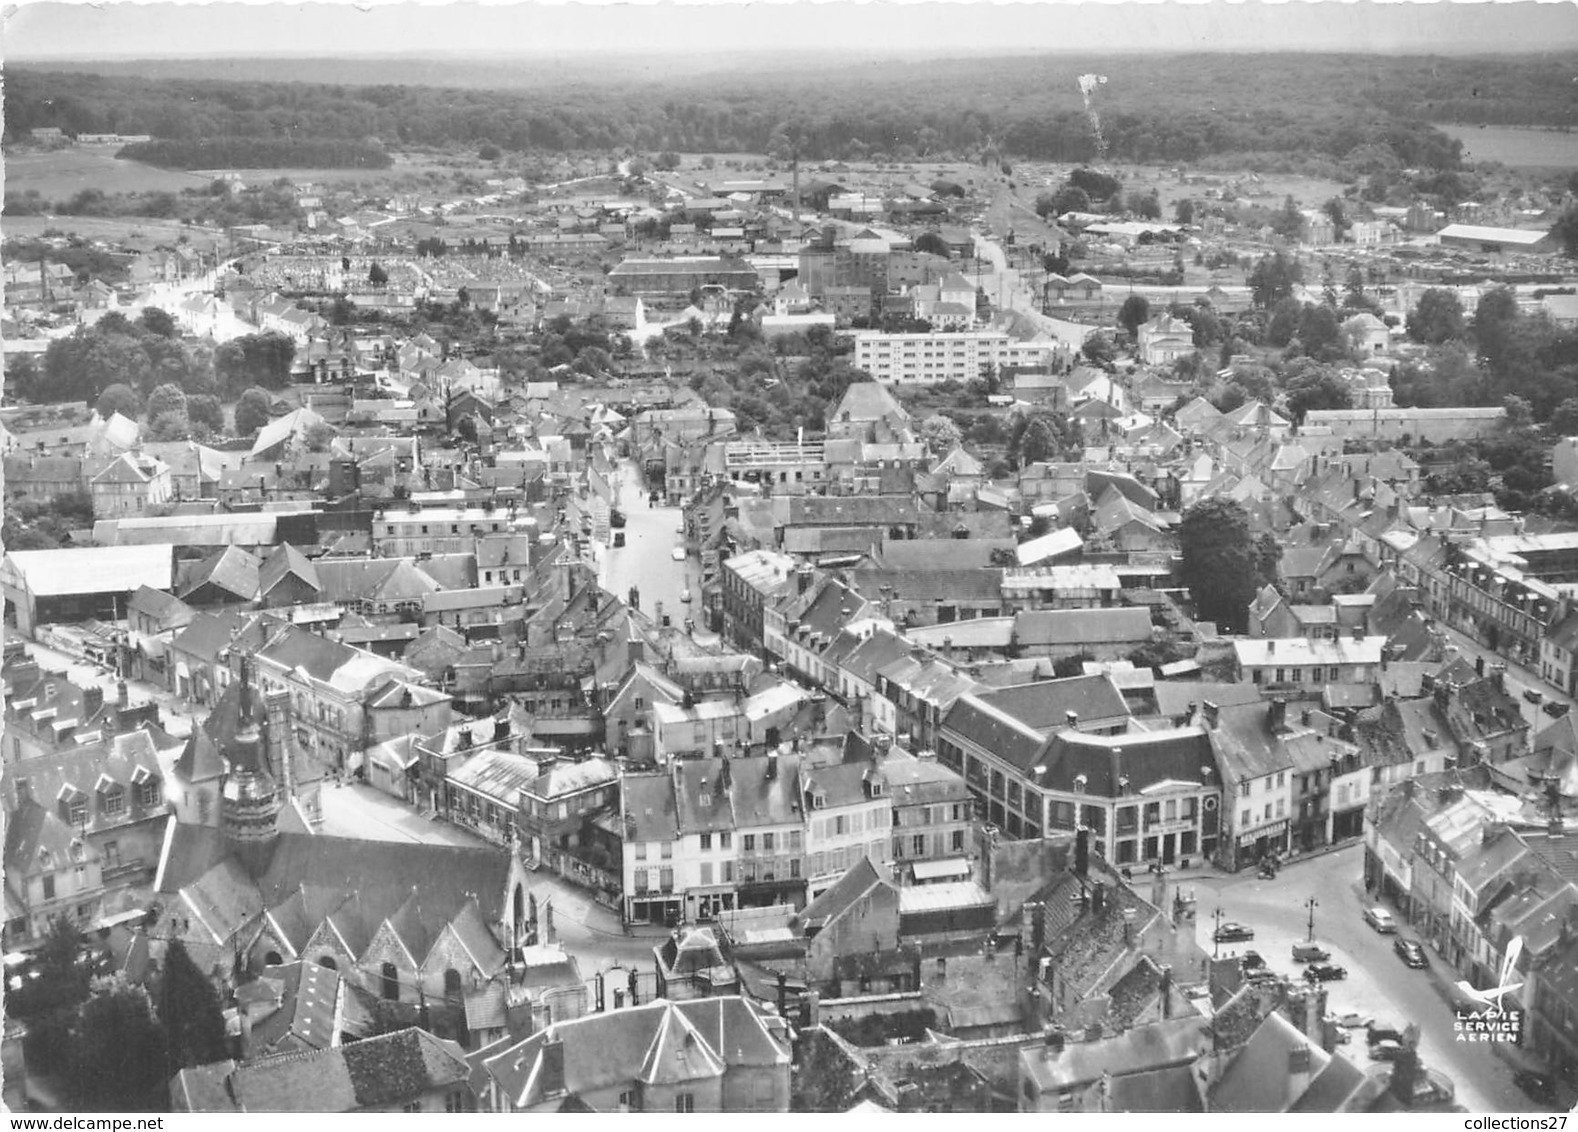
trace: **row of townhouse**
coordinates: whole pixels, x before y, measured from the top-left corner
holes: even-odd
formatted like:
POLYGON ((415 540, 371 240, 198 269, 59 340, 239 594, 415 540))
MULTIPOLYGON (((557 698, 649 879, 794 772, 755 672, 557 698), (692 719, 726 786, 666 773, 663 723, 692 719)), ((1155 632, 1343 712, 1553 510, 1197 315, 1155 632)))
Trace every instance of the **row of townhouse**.
POLYGON ((624 913, 630 921, 659 923, 710 918, 728 910, 785 904, 803 908, 863 859, 910 880, 969 875, 975 812, 961 781, 931 760, 917 759, 879 737, 869 742, 852 735, 841 750, 786 752, 740 758, 704 758, 676 761, 660 774, 627 774, 622 780, 624 913))
POLYGON ((1509 954, 1514 960, 1516 987, 1506 995, 1522 1017, 1524 1051, 1578 1084, 1578 981, 1572 977, 1578 955, 1578 888, 1569 869, 1578 835, 1570 831, 1575 795, 1570 782, 1547 778, 1544 788, 1480 767, 1432 775, 1402 783, 1376 800, 1366 819, 1364 877, 1367 889, 1394 903, 1424 941, 1472 987, 1494 987, 1509 954))

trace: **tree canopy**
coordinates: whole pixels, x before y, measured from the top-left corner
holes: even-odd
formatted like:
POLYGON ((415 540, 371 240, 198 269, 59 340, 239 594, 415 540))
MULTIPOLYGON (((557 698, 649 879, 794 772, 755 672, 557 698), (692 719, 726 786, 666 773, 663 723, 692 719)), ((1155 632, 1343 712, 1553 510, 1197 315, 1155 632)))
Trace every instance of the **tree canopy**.
POLYGON ((1257 557, 1248 512, 1237 501, 1220 496, 1198 501, 1183 513, 1178 532, 1181 555, 1181 578, 1193 597, 1197 614, 1233 632, 1244 632, 1249 607, 1259 580, 1256 567, 1257 557))

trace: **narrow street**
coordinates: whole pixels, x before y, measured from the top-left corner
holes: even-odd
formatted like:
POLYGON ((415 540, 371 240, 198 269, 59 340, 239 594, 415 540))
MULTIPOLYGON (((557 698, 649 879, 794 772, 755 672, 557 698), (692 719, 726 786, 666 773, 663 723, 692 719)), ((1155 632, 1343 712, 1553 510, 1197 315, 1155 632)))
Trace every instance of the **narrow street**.
MULTIPOLYGON (((1439 989, 1458 976, 1426 946, 1432 970, 1408 969, 1393 951, 1395 936, 1379 934, 1363 920, 1363 910, 1371 904, 1362 887, 1362 846, 1356 843, 1338 851, 1286 865, 1274 880, 1260 880, 1253 871, 1238 874, 1204 873, 1182 880, 1197 891, 1197 939, 1209 951, 1219 908, 1222 922, 1235 921, 1255 929, 1253 941, 1219 945, 1223 955, 1256 950, 1274 972, 1297 975, 1302 968, 1291 960, 1291 946, 1309 938, 1310 898, 1315 900, 1313 941, 1331 952, 1331 962, 1347 969, 1346 979, 1327 983, 1330 1013, 1341 1015, 1352 1011, 1401 1028, 1414 1021, 1420 1026, 1420 1055, 1425 1066, 1443 1073, 1454 1081, 1457 1102, 1473 1112, 1522 1112, 1541 1111, 1512 1083, 1512 1068, 1487 1045, 1454 1041, 1454 1013, 1439 989)), ((1338 1048, 1363 1070, 1371 1066, 1363 1030, 1356 1030, 1350 1043, 1338 1048)), ((1404 921, 1401 934, 1413 939, 1404 921)))
MULTIPOLYGON (((27 640, 26 646, 29 653, 45 671, 65 672, 73 683, 81 687, 98 686, 105 691, 106 703, 115 703, 118 692, 118 678, 114 669, 33 640, 27 640)), ((134 706, 152 701, 158 704, 164 728, 172 737, 183 738, 189 735, 194 722, 206 717, 206 710, 195 707, 160 685, 144 681, 127 679, 129 701, 134 706)))

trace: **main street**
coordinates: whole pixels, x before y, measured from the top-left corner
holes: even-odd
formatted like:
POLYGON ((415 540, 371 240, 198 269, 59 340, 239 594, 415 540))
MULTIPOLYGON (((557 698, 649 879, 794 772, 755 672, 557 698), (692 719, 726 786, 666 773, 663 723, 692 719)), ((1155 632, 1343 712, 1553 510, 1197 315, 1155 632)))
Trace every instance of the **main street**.
POLYGON ((604 588, 624 601, 632 585, 639 590, 639 610, 655 620, 660 613, 671 618, 671 624, 682 628, 686 617, 701 618, 700 562, 690 551, 683 562, 672 560, 672 550, 677 546, 687 546, 686 537, 679 532, 684 516, 681 508, 650 504, 635 462, 622 461, 618 481, 618 507, 626 515, 625 547, 604 546, 600 549, 599 578, 604 588), (682 600, 687 591, 692 599, 688 604, 682 600))
POLYGON ((1575 699, 1544 681, 1536 671, 1495 652, 1488 646, 1441 622, 1449 643, 1456 646, 1460 654, 1471 663, 1482 657, 1487 671, 1494 664, 1505 664, 1507 691, 1518 699, 1520 707, 1531 726, 1530 739, 1546 726, 1556 718, 1542 710, 1545 703, 1558 702, 1573 706, 1575 699), (1531 704, 1524 694, 1530 690, 1540 692, 1541 704, 1531 704))
MULTIPOLYGON (((1221 955, 1257 950, 1274 972, 1298 976, 1302 968, 1291 961, 1291 946, 1309 936, 1310 911, 1307 901, 1315 899, 1313 941, 1331 952, 1331 961, 1347 969, 1347 979, 1327 983, 1329 1012, 1340 1015, 1353 1011, 1399 1028, 1414 1022, 1420 1026, 1419 1050, 1423 1064, 1453 1079, 1457 1102, 1473 1112, 1541 1111, 1512 1082, 1512 1068, 1487 1045, 1454 1041, 1454 1015, 1441 989, 1460 977, 1426 945, 1431 970, 1408 969, 1393 951, 1394 936, 1379 934, 1362 919, 1364 909, 1376 902, 1365 895, 1362 884, 1362 846, 1355 844, 1338 851, 1288 864, 1271 880, 1260 880, 1254 871, 1231 875, 1214 872, 1179 874, 1182 887, 1196 889, 1197 939, 1210 951, 1218 908, 1223 922, 1236 921, 1255 929, 1253 941, 1220 945, 1221 955)), ((1350 1044, 1337 1048, 1362 1068, 1370 1066, 1363 1030, 1355 1030, 1350 1044)), ((1402 935, 1414 938, 1399 914, 1402 935)))

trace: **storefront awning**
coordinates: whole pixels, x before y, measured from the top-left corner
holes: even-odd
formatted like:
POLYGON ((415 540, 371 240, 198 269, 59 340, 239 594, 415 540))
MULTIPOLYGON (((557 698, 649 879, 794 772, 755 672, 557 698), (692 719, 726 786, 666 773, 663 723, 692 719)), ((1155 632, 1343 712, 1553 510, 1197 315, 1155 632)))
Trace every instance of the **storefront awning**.
POLYGON ((947 859, 915 862, 911 868, 915 881, 947 880, 967 878, 971 871, 969 861, 965 858, 949 858, 947 859))

